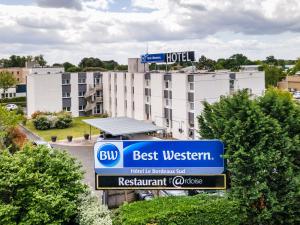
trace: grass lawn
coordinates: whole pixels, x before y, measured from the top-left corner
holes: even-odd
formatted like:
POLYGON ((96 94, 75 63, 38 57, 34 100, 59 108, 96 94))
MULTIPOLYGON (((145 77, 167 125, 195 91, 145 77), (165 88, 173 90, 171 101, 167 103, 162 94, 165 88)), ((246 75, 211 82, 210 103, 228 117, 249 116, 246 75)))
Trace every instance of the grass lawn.
MULTIPOLYGON (((87 119, 98 118, 96 117, 75 117, 77 118, 73 118, 73 122, 71 128, 61 129, 40 130, 36 130, 31 120, 27 121, 26 127, 34 133, 41 137, 46 141, 50 141, 51 140, 51 136, 57 136, 57 140, 62 140, 67 139, 67 136, 73 136, 74 138, 78 137, 82 137, 83 139, 83 135, 90 132, 90 126, 82 121, 82 120, 87 119)), ((98 129, 92 127, 91 132, 92 130, 92 135, 95 135, 100 133, 98 129)))

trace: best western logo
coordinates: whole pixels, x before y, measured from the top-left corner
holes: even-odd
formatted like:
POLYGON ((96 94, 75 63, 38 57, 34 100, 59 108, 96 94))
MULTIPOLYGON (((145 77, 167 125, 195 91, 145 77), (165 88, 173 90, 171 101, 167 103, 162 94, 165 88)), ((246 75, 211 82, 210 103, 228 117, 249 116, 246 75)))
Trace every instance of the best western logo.
POLYGON ((116 146, 121 144, 115 143, 117 144, 107 143, 106 143, 101 145, 100 145, 98 149, 97 156, 98 162, 99 162, 101 167, 105 167, 112 168, 110 167, 118 168, 122 168, 123 166, 123 158, 120 149, 122 150, 122 146, 116 146))

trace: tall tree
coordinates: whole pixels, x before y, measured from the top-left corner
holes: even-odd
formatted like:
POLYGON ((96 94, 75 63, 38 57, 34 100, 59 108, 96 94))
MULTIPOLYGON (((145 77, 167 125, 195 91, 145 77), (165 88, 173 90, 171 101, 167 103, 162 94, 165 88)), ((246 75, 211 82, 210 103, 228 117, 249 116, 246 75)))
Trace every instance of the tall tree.
POLYGON ((76 224, 75 219, 77 212, 79 196, 86 191, 86 186, 82 184, 83 174, 78 163, 65 152, 60 150, 50 149, 44 146, 34 147, 26 146, 22 151, 18 151, 14 154, 10 154, 7 150, 0 151, 0 224, 48 224, 59 225, 76 224))
POLYGON ((241 206, 247 214, 248 220, 247 224, 274 225, 289 225, 299 224, 300 218, 298 211, 299 189, 295 182, 295 176, 293 166, 289 156, 293 148, 291 147, 292 143, 289 138, 286 131, 277 120, 264 113, 258 103, 250 98, 247 92, 243 91, 236 94, 231 97, 224 97, 217 103, 211 104, 205 103, 203 112, 199 118, 199 133, 203 138, 218 139, 224 141, 226 148, 225 158, 229 161, 227 167, 231 182, 231 187, 230 196, 239 201, 241 206))
POLYGON ((278 68, 277 66, 265 64, 262 66, 265 73, 265 83, 266 87, 271 86, 277 86, 277 83, 283 79, 286 75, 283 70, 282 68, 278 68))
POLYGON ((198 63, 197 65, 198 69, 202 69, 206 70, 211 71, 215 70, 216 61, 213 60, 205 57, 203 54, 199 59, 198 63))
POLYGON ((34 61, 36 62, 41 66, 46 66, 47 63, 46 60, 45 60, 43 55, 39 55, 34 57, 34 61))
POLYGON ((0 73, 0 89, 3 89, 3 93, 5 98, 5 95, 8 89, 15 86, 17 84, 17 80, 15 78, 12 73, 5 71, 1 72, 0 73))

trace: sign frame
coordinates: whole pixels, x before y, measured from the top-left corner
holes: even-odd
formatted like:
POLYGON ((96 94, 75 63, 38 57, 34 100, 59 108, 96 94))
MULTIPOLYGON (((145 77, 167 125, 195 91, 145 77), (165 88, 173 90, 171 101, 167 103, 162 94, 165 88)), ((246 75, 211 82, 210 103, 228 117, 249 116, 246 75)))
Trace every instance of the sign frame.
MULTIPOLYGON (((166 187, 162 186, 158 187, 99 187, 99 178, 102 177, 106 177, 108 176, 103 176, 95 173, 95 190, 226 190, 227 188, 227 178, 226 174, 211 174, 193 175, 193 177, 213 177, 213 176, 217 177, 222 177, 224 180, 224 186, 220 187, 166 187)), ((175 175, 171 176, 168 174, 158 174, 156 175, 151 175, 151 177, 156 176, 164 177, 163 176, 167 177, 178 177, 175 175)), ((142 174, 137 174, 130 177, 146 176, 142 174)), ((119 177, 122 175, 109 175, 112 177, 119 177)), ((184 177, 190 177, 190 175, 182 175, 183 178, 184 177)), ((127 174, 128 178, 130 175, 128 176, 127 174)), ((181 175, 177 175, 180 176, 182 176, 181 175)))

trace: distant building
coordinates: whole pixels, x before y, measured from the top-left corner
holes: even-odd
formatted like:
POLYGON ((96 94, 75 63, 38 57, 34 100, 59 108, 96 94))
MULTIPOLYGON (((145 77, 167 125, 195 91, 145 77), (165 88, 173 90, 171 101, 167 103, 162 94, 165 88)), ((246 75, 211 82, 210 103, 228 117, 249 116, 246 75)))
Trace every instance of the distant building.
POLYGON ((166 128, 167 132, 177 139, 193 139, 199 137, 196 131, 198 128, 198 123, 197 116, 202 113, 204 100, 210 103, 219 101, 220 97, 224 95, 229 95, 238 90, 244 89, 248 89, 251 94, 258 96, 262 95, 265 89, 265 79, 264 72, 248 68, 248 71, 234 72, 200 72, 193 69, 179 71, 165 72, 148 72, 148 65, 143 65, 136 59, 130 59, 128 68, 130 72, 104 72, 66 73, 59 71, 53 73, 49 73, 45 70, 39 73, 31 73, 28 77, 28 88, 27 92, 28 100, 28 116, 37 110, 44 111, 69 111, 75 116, 80 116, 107 113, 110 117, 122 117, 124 116, 141 120, 145 120, 166 128))
POLYGON ((26 78, 29 73, 29 70, 27 68, 17 67, 13 67, 11 68, 0 68, 0 72, 2 72, 6 71, 12 73, 13 75, 16 79, 19 84, 26 84, 26 78))
POLYGON ((278 82, 278 86, 280 89, 292 92, 296 91, 300 91, 300 72, 299 75, 289 76, 286 77, 284 81, 278 82))
POLYGON ((27 112, 28 116, 32 115, 35 111, 45 111, 58 112, 63 110, 72 113, 73 116, 83 116, 88 115, 103 114, 103 94, 102 90, 103 86, 102 79, 102 74, 98 72, 76 73, 65 73, 63 68, 33 68, 27 78, 27 112))

